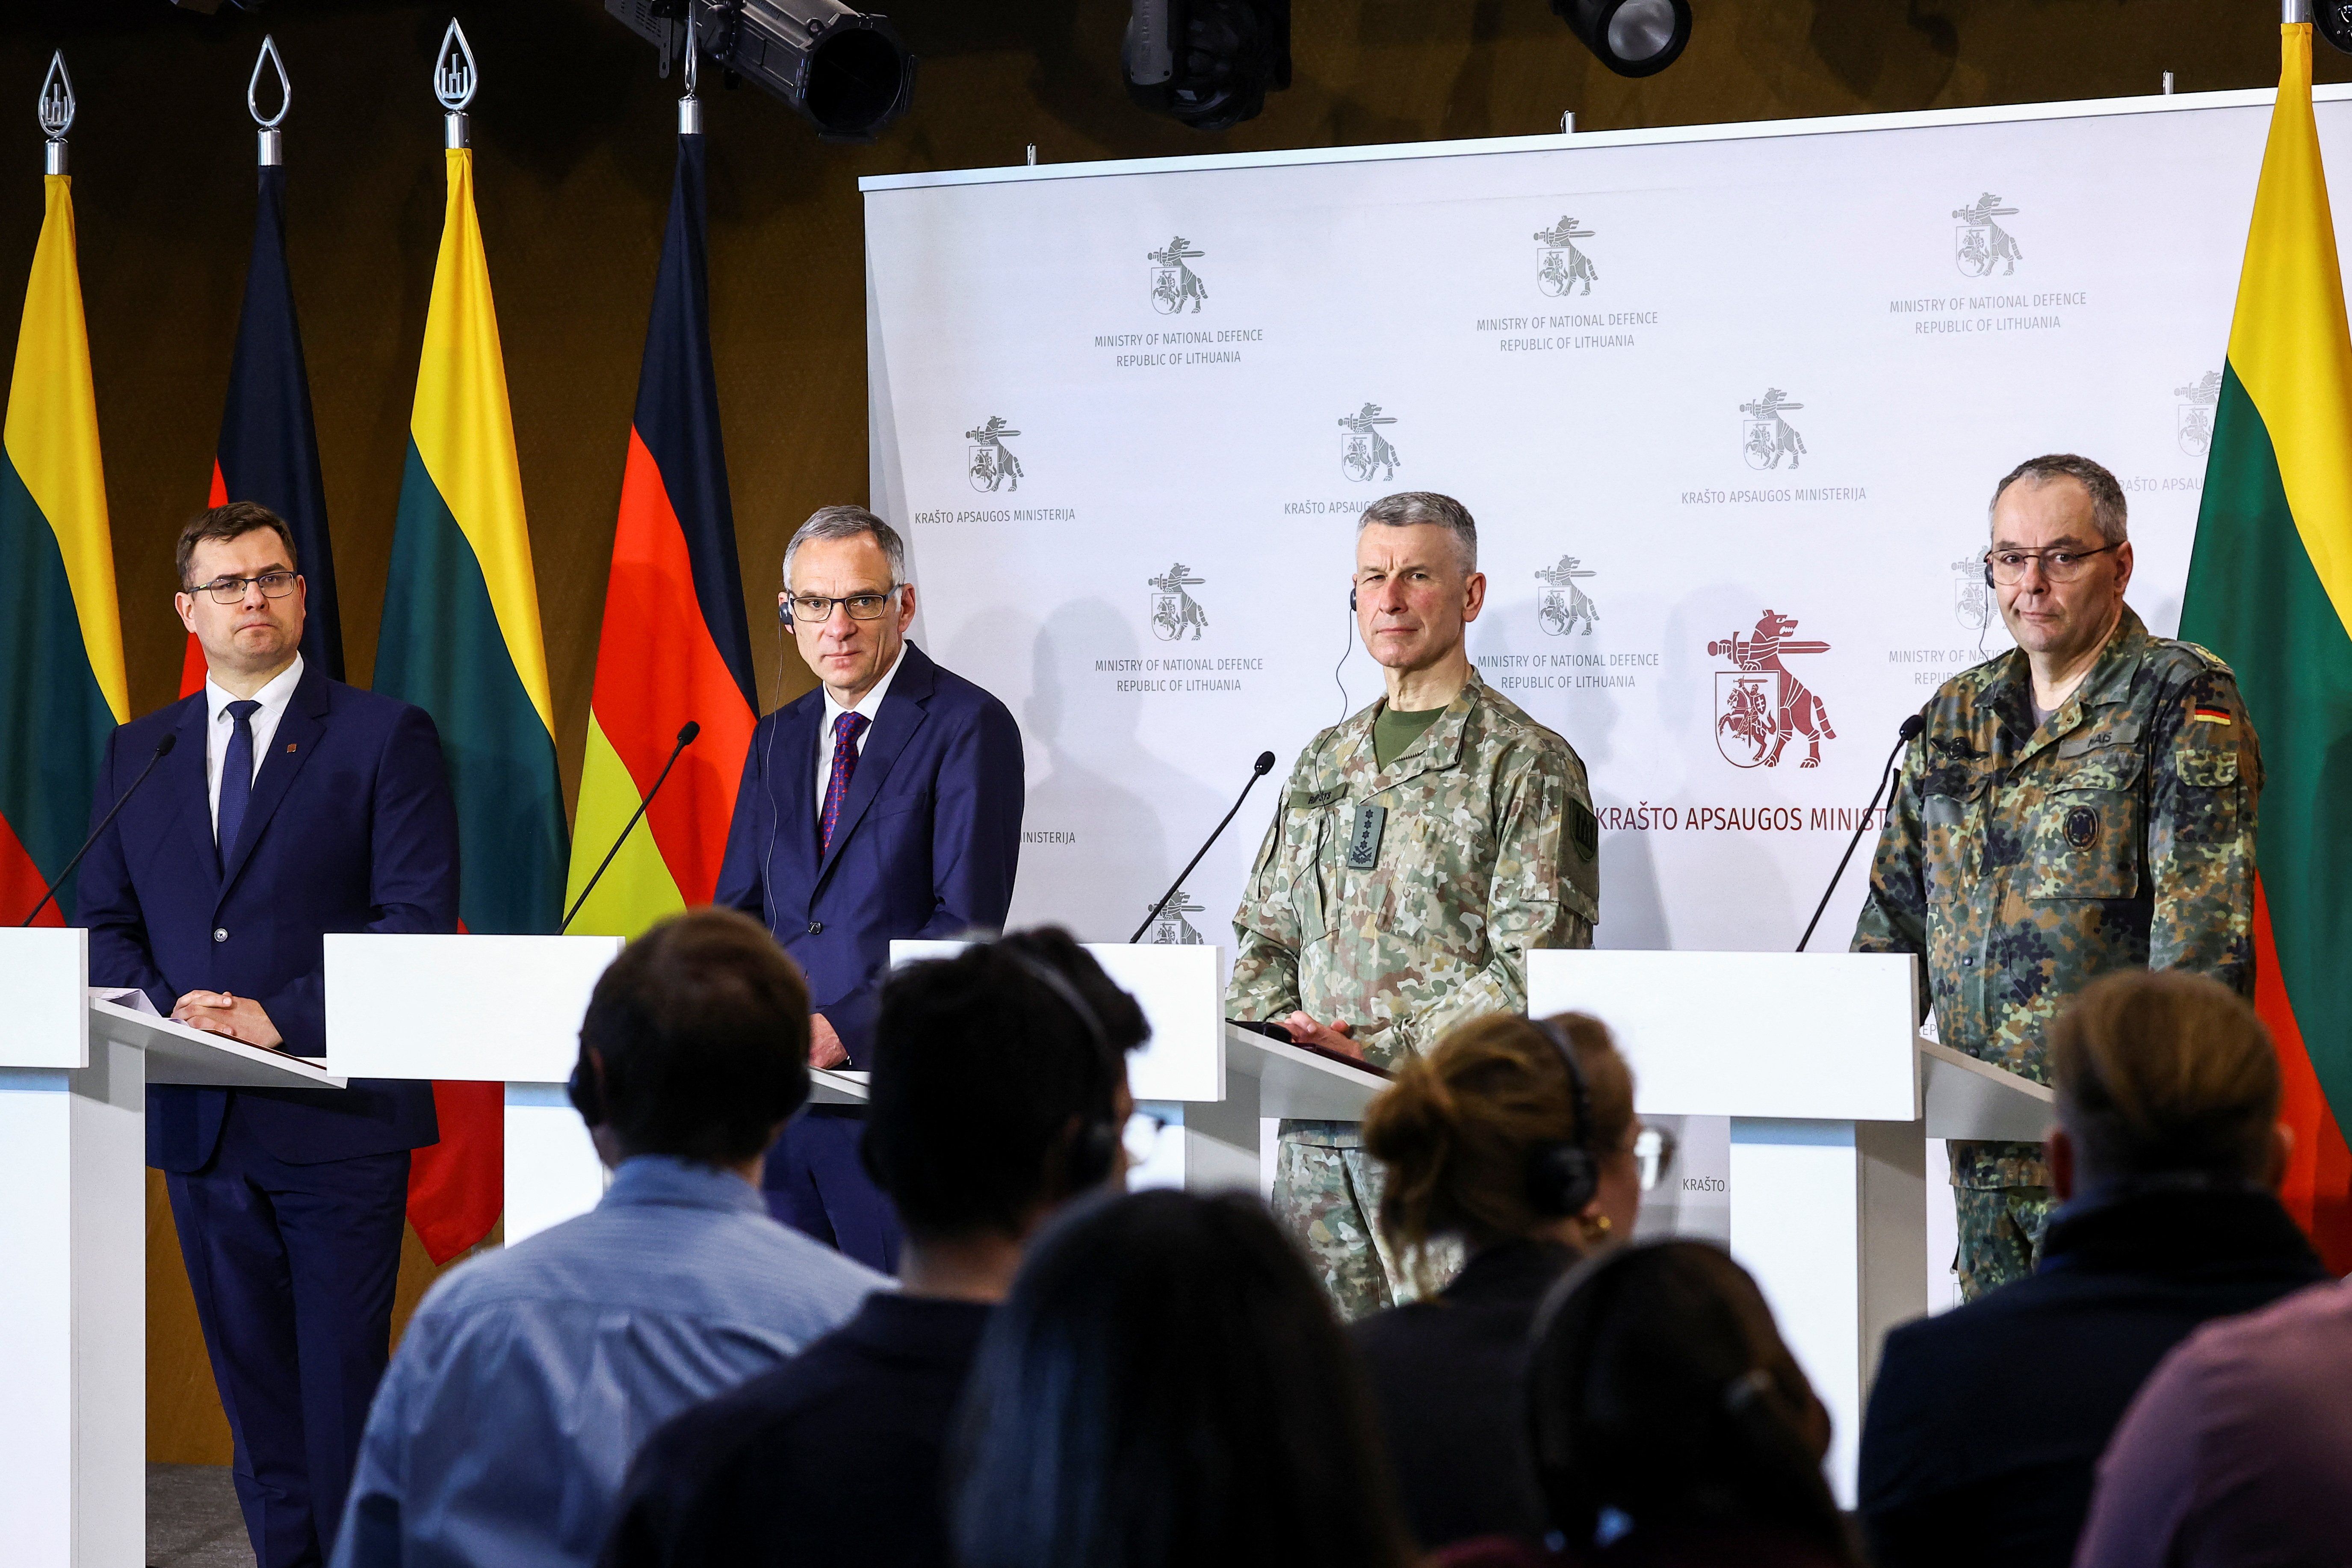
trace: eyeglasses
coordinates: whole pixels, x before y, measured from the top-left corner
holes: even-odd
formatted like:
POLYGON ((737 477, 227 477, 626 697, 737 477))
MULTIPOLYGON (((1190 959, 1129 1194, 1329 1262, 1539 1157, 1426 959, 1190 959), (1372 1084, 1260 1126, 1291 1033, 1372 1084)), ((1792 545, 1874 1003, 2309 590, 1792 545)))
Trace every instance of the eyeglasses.
POLYGON ((1638 1132, 1631 1148, 1639 1173, 1641 1190, 1645 1193, 1653 1191, 1662 1184, 1673 1163, 1678 1145, 1674 1134, 1663 1129, 1644 1125, 1638 1132))
POLYGON ((881 593, 865 593, 837 597, 811 595, 794 596, 788 600, 794 621, 805 621, 814 625, 829 620, 835 605, 843 607, 853 620, 868 621, 881 617, 902 584, 881 593))
POLYGON ((276 599, 286 597, 293 592, 298 574, 292 571, 276 570, 247 577, 224 576, 186 591, 193 595, 200 593, 209 595, 215 603, 227 606, 240 603, 246 598, 248 584, 258 585, 266 598, 276 599))
POLYGON ((2022 579, 2030 564, 2038 562, 2045 577, 2053 583, 2065 584, 2079 579, 2085 572, 2092 558, 2120 548, 2120 544, 2111 544, 2096 550, 2080 551, 2061 549, 2037 552, 2012 550, 1990 551, 1985 558, 1997 584, 2012 585, 2022 579))

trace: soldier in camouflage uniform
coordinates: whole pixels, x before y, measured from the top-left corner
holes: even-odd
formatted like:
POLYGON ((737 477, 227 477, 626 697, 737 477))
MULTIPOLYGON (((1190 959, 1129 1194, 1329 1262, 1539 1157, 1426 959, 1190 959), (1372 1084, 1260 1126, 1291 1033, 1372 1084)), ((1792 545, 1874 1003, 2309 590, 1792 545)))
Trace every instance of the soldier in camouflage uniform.
MULTIPOLYGON (((1354 603, 1360 636, 1386 675, 1384 698, 1313 740, 1297 761, 1234 920, 1238 951, 1226 1000, 1230 1017, 1284 1023, 1295 1037, 1386 1067, 1433 1046, 1449 1026, 1486 1013, 1526 1010, 1524 952, 1534 948, 1590 947, 1597 914, 1597 827, 1582 763, 1568 743, 1484 683, 1465 655, 1465 627, 1484 604, 1473 521, 1458 501, 1411 491, 1376 502, 1359 524, 1354 603)), ((1381 1169, 1363 1153, 1357 1123, 1285 1120, 1273 1192, 1276 1215, 1307 1251, 1344 1317, 1358 1318, 1411 1296, 1408 1273, 1377 1230, 1381 1169)))
MULTIPOLYGON (((1923 711, 1878 847, 1853 950, 1921 953, 1941 1043, 2046 1084, 2046 1029, 2064 1003, 2094 976, 2124 967, 2179 968, 2208 974, 2251 996, 2254 978, 2251 926, 2261 763, 2256 738, 2228 666, 2202 647, 2152 636, 2123 600, 2132 566, 2123 492, 2105 468, 2081 458, 2056 455, 2023 464, 1996 489, 1988 570, 2018 648, 1947 680, 1923 711)), ((1969 1300, 2033 1269, 2052 1206, 2041 1144, 1954 1141, 1949 1147, 1959 1227, 1958 1280, 1969 1300)))

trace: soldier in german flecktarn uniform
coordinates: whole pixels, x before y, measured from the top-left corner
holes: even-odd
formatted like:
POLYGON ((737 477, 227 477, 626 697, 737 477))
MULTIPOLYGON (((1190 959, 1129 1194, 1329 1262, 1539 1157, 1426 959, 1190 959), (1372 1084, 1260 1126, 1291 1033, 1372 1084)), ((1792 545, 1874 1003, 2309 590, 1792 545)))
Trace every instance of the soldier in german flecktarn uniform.
MULTIPOLYGON (((1931 1007, 1943 1044, 2046 1084, 2046 1029, 2067 1000, 2095 975, 2125 967, 2178 968, 2208 974, 2251 996, 2254 981, 2252 931, 2260 752, 2229 667, 2202 647, 2152 636, 2124 600, 2133 566, 2123 490, 2104 467, 2061 454, 2024 462, 2001 481, 1993 499, 1987 575, 2018 648, 1947 680, 1923 711, 1877 850, 1853 950, 1923 953, 1931 1007)), ((1957 1270, 1967 1300, 2033 1270, 2051 1209, 2041 1144, 1954 1141, 1949 1147, 1960 1237, 1957 1270)))
MULTIPOLYGON (((1598 913, 1597 829, 1583 765, 1569 743, 1485 684, 1465 653, 1465 628, 1484 605, 1474 521, 1460 502, 1436 493, 1405 492, 1376 501, 1360 521, 1351 603, 1363 643, 1386 674, 1383 698, 1315 738, 1297 760, 1234 920, 1238 949, 1226 1001, 1230 1017, 1283 1024, 1295 1037, 1385 1067, 1430 1047, 1450 1025, 1488 1013, 1526 1011, 1525 952, 1536 948, 1589 948, 1598 913)), ((1362 1152, 1357 1123, 1285 1120, 1273 1194, 1276 1215, 1307 1250, 1341 1312, 1352 1320, 1412 1295, 1405 1270, 1377 1231, 1381 1169, 1362 1152)))

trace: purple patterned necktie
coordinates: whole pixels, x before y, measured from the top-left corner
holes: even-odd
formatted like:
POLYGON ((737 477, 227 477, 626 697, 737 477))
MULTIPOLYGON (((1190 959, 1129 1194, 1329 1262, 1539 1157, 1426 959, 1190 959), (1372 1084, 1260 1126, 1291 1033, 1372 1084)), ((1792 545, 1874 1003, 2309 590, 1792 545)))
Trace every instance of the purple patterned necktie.
POLYGON ((834 744, 830 775, 819 823, 821 857, 829 852, 840 812, 858 762, 858 739, 870 721, 856 712, 843 712, 834 722, 834 744))

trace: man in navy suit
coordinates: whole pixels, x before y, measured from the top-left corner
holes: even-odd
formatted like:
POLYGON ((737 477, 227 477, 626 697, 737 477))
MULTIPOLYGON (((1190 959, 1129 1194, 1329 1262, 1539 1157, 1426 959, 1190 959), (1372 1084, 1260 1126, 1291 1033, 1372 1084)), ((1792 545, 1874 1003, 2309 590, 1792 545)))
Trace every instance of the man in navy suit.
MULTIPOLYGON (((235 503, 202 513, 180 535, 177 609, 207 658, 205 690, 117 729, 110 740, 92 817, 110 809, 169 733, 174 748, 90 848, 79 884, 94 984, 140 987, 160 1010, 197 1027, 308 1058, 324 1055, 322 935, 329 931, 449 932, 457 928, 457 831, 436 727, 423 710, 332 681, 299 658, 306 595, 288 526, 258 505, 235 503)), ((260 1568, 320 1564, 332 1543, 373 1394, 386 1364, 411 1152, 438 1140, 430 1083, 358 1080, 342 1091, 150 1088, 147 1163, 163 1169, 209 1357, 235 1441, 234 1481, 260 1568)))
MULTIPOLYGON (((796 532, 785 552, 779 613, 821 686, 761 721, 746 762, 715 900, 760 917, 808 975, 813 997, 812 1067, 866 1068, 878 991, 892 939, 950 938, 1002 928, 1013 889, 1024 786, 1020 731, 1007 708, 992 695, 938 666, 904 637, 917 609, 899 535, 863 507, 821 508, 796 532)), ((813 1106, 789 1125, 767 1161, 764 1186, 776 1216, 882 1272, 896 1273, 899 1241, 898 1219, 858 1158, 862 1117, 851 1108, 813 1106)))

